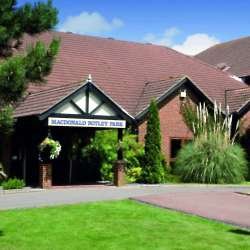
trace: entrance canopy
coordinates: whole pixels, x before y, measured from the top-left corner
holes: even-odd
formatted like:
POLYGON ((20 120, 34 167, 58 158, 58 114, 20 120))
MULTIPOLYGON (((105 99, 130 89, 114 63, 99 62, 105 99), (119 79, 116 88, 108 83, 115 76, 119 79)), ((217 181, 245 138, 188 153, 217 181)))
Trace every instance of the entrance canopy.
POLYGON ((83 85, 79 87, 71 93, 63 98, 58 102, 46 111, 39 115, 39 119, 42 120, 48 119, 48 126, 78 127, 110 128, 125 128, 127 122, 130 123, 134 120, 130 115, 117 104, 108 96, 103 93, 91 80, 90 77, 83 85))

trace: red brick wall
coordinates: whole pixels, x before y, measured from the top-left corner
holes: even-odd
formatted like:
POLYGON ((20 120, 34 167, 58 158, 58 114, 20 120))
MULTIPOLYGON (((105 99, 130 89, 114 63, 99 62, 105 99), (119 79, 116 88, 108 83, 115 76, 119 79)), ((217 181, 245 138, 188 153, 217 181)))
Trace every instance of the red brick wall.
MULTIPOLYGON (((180 110, 181 105, 181 101, 179 97, 180 96, 175 96, 162 107, 160 108, 159 112, 161 128, 162 140, 162 151, 165 155, 167 158, 168 163, 169 163, 170 157, 170 142, 171 138, 179 138, 192 139, 193 136, 192 133, 185 123, 183 119, 183 117, 180 110)), ((144 138, 146 131, 146 121, 145 121, 139 126, 138 130, 139 140, 140 142, 144 142, 144 138)))

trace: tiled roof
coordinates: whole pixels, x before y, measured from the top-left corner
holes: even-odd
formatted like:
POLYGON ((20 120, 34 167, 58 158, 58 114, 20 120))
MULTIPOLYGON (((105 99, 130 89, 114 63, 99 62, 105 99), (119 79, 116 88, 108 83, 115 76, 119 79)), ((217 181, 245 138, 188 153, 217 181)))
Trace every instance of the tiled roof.
POLYGON ((26 115, 24 116, 29 116, 39 114, 41 114, 46 111, 50 108, 52 107, 67 96, 73 92, 79 87, 80 87, 82 83, 77 82, 79 83, 70 84, 55 88, 38 91, 31 93, 24 98, 20 103, 15 110, 15 118, 22 117, 24 113, 26 115))
POLYGON ((170 77, 170 78, 157 81, 153 81, 149 82, 146 83, 139 99, 138 104, 136 109, 136 113, 138 113, 144 110, 149 104, 152 99, 157 99, 160 97, 179 81, 183 78, 181 77, 170 77))
POLYGON ((232 112, 235 111, 239 111, 246 103, 250 101, 250 87, 245 88, 230 90, 226 92, 227 104, 232 112))
POLYGON ((149 82, 158 82, 159 86, 154 87, 153 83, 146 87, 146 91, 164 91, 172 84, 171 81, 161 82, 161 79, 170 79, 176 76, 185 75, 191 78, 202 91, 213 100, 224 103, 224 93, 226 89, 242 88, 246 85, 233 79, 227 74, 197 59, 186 56, 171 49, 163 46, 122 41, 111 39, 78 35, 70 33, 54 32, 47 32, 35 37, 25 36, 22 48, 39 39, 47 43, 54 37, 60 37, 61 41, 61 47, 52 71, 47 78, 47 84, 42 86, 37 86, 31 85, 28 90, 31 93, 36 93, 35 98, 33 94, 24 99, 19 105, 16 111, 16 115, 21 116, 25 116, 41 112, 46 109, 49 103, 56 102, 57 98, 62 97, 57 92, 57 88, 64 90, 63 86, 67 86, 73 83, 85 80, 90 73, 92 75, 94 83, 123 108, 133 116, 144 107, 148 99, 149 94, 145 92, 145 84, 149 82), (51 90, 54 96, 51 101, 46 100, 46 92, 39 92, 46 90, 51 90))
POLYGON ((224 64, 224 65, 229 67, 228 71, 235 75, 240 76, 245 76, 250 75, 250 37, 246 37, 234 40, 216 45, 200 53, 196 57, 210 64, 215 66, 224 64))

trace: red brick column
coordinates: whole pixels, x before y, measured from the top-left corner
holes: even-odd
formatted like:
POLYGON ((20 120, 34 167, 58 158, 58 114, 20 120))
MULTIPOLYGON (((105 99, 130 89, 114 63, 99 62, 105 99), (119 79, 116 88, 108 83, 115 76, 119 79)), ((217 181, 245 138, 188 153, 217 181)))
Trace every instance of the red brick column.
POLYGON ((51 188, 52 186, 52 164, 45 164, 41 163, 39 167, 40 168, 39 171, 39 181, 40 187, 45 188, 51 188))
POLYGON ((117 187, 122 186, 126 184, 125 175, 125 164, 126 164, 124 160, 117 160, 116 162, 115 160, 114 167, 114 185, 119 186, 117 187))

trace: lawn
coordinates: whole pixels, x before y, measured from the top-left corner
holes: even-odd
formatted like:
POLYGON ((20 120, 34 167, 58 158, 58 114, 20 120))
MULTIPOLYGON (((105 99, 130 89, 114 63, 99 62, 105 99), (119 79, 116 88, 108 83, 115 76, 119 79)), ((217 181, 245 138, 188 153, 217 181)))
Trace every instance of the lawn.
POLYGON ((84 204, 61 206, 43 208, 12 210, 0 212, 0 250, 12 249, 10 250, 19 249, 35 250, 44 249, 80 249, 84 250, 91 249, 110 249, 119 250, 126 249, 130 250, 137 249, 150 249, 154 250, 161 249, 207 249, 211 250, 216 249, 250 249, 250 233, 231 226, 184 214, 126 200, 122 201, 100 202, 84 204))

